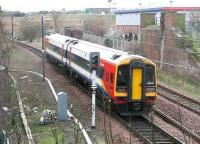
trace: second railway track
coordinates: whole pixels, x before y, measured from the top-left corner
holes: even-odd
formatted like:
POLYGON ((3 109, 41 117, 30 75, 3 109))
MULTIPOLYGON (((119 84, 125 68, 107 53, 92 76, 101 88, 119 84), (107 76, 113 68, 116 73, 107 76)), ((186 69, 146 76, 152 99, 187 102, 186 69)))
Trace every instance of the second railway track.
POLYGON ((172 90, 169 88, 159 84, 158 87, 158 93, 159 95, 164 97, 173 102, 178 103, 183 107, 184 107, 189 110, 194 112, 199 115, 200 115, 200 102, 193 99, 177 92, 173 90, 172 90))
MULTIPOLYGON (((165 131, 160 128, 160 127, 153 123, 151 121, 144 117, 139 117, 137 118, 132 118, 132 121, 130 125, 130 129, 146 143, 167 144, 181 144, 182 142, 175 138, 171 135, 165 131)), ((127 119, 127 124, 129 120, 130 119, 127 119)))
POLYGON ((153 109, 155 114, 156 115, 161 118, 165 121, 176 127, 181 131, 186 134, 191 138, 198 142, 199 144, 200 142, 200 136, 199 136, 187 128, 182 125, 178 122, 171 118, 165 114, 163 113, 159 110, 155 108, 153 109))

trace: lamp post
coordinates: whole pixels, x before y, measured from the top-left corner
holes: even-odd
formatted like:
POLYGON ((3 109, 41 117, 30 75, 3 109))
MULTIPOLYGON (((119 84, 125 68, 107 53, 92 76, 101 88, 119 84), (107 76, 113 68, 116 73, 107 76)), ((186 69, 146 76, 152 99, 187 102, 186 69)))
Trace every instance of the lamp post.
POLYGON ((10 29, 12 29, 11 36, 12 41, 14 37, 14 33, 13 22, 13 16, 11 16, 11 24, 12 28, 10 29))
POLYGON ((139 55, 142 53, 140 52, 141 50, 140 51, 141 47, 141 20, 142 16, 141 15, 141 9, 142 3, 139 3, 140 12, 139 19, 140 17, 139 30, 139 55))
POLYGON ((113 42, 113 47, 112 45, 113 49, 115 47, 114 44, 114 39, 112 37, 113 33, 112 22, 112 17, 111 8, 112 0, 108 0, 110 13, 110 20, 109 24, 110 22, 109 26, 110 24, 109 28, 109 32, 110 38, 111 38, 113 42))
POLYGON ((42 54, 43 68, 43 80, 45 80, 45 65, 44 61, 45 57, 44 42, 44 29, 43 16, 41 18, 41 32, 42 46, 42 54))
POLYGON ((110 13, 110 25, 112 28, 111 24, 112 26, 112 21, 111 8, 111 4, 112 0, 108 0, 110 13))
POLYGON ((172 8, 173 0, 168 1, 170 2, 171 15, 171 23, 173 27, 173 19, 172 8))
POLYGON ((168 1, 170 2, 170 5, 172 9, 172 6, 173 0, 168 1))

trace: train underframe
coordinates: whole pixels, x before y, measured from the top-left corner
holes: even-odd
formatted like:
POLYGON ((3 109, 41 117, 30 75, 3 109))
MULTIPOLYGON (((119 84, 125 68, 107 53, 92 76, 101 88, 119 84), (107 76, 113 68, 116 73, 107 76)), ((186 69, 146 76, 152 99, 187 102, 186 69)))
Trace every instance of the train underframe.
POLYGON ((152 110, 152 105, 147 105, 143 103, 145 102, 128 102, 130 103, 119 104, 115 104, 115 105, 117 109, 117 110, 121 116, 139 116, 147 114, 151 112, 152 110))

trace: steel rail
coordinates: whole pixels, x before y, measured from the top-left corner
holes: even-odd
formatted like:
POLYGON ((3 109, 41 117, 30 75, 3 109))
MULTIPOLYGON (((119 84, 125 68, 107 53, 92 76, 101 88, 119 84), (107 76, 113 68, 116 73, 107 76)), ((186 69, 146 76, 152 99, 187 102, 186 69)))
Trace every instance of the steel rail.
POLYGON ((178 122, 171 118, 165 114, 163 113, 159 110, 155 108, 153 109, 155 114, 160 117, 167 122, 168 122, 173 125, 175 126, 180 130, 185 133, 189 136, 193 138, 193 139, 199 143, 200 143, 200 136, 199 136, 187 128, 182 125, 178 122))
POLYGON ((141 139, 143 139, 145 143, 150 143, 148 144, 157 143, 174 144, 181 144, 182 142, 176 138, 174 137, 166 131, 162 129, 157 125, 146 118, 144 117, 142 117, 138 120, 137 118, 133 120, 132 125, 131 123, 131 128, 134 133, 138 135, 141 139))
POLYGON ((163 97, 168 99, 169 100, 173 102, 178 103, 183 107, 199 115, 200 115, 200 101, 198 101, 194 99, 184 95, 178 92, 167 87, 160 84, 158 84, 158 94, 163 97))
POLYGON ((34 47, 28 44, 22 42, 16 41, 15 40, 16 45, 29 50, 30 51, 34 53, 40 57, 42 57, 42 50, 34 47))

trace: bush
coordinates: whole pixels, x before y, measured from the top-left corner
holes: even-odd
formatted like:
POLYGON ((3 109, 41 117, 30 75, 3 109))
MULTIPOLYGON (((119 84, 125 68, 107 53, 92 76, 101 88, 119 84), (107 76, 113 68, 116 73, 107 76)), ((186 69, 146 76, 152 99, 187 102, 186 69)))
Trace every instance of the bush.
POLYGON ((176 17, 176 27, 183 32, 185 32, 185 15, 181 14, 178 14, 176 17))
POLYGON ((107 38, 106 38, 104 42, 104 45, 107 47, 111 47, 112 49, 113 45, 113 41, 111 39, 107 38))
POLYGON ((32 19, 28 18, 24 18, 21 22, 22 27, 20 29, 22 34, 23 40, 28 40, 26 41, 32 42, 35 38, 40 37, 40 23, 34 23, 32 19))
POLYGON ((132 41, 133 39, 133 35, 131 31, 129 34, 129 40, 127 41, 132 41))
POLYGON ((92 17, 87 20, 85 20, 84 25, 84 31, 88 31, 92 33, 93 34, 97 35, 98 36, 104 36, 107 30, 106 27, 106 20, 100 17, 92 17))

